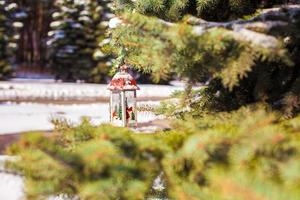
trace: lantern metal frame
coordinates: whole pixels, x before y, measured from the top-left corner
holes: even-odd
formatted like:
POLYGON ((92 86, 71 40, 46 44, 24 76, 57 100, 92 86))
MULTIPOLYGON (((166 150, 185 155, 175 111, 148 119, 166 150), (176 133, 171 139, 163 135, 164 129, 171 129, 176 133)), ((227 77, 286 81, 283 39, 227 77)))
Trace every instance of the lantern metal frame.
POLYGON ((118 99, 120 105, 121 103, 122 119, 121 117, 122 122, 122 126, 125 127, 132 126, 132 124, 130 124, 131 119, 127 119, 126 112, 127 114, 127 110, 126 101, 128 105, 128 100, 126 96, 127 93, 132 92, 133 92, 133 96, 130 100, 132 101, 133 106, 134 121, 133 125, 137 127, 137 118, 138 120, 137 113, 137 92, 140 88, 137 86, 136 82, 133 78, 128 72, 128 68, 130 68, 126 65, 124 65, 120 67, 120 71, 115 75, 110 83, 109 82, 108 88, 110 91, 110 100, 109 104, 110 122, 114 124, 113 113, 113 109, 112 107, 115 103, 113 98, 114 94, 118 94, 122 97, 118 99))

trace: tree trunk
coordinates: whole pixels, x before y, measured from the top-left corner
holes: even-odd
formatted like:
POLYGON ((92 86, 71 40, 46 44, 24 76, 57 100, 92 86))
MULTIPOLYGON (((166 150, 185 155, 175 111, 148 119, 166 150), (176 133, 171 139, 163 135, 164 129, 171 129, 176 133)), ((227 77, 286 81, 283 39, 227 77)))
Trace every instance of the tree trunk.
POLYGON ((53 7, 54 1, 51 0, 47 1, 20 0, 19 0, 19 4, 20 8, 25 10, 28 16, 24 21, 24 26, 20 34, 19 47, 17 53, 17 61, 18 67, 17 71, 21 71, 23 73, 42 73, 49 70, 45 69, 47 64, 46 61, 47 52, 46 45, 46 40, 50 22, 51 22, 51 12, 53 7))

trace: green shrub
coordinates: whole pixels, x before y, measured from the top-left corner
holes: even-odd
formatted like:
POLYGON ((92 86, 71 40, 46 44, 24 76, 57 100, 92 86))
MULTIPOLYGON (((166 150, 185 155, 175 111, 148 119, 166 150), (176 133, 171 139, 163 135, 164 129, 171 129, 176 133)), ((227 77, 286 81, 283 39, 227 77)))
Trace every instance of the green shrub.
POLYGON ((151 135, 147 134, 136 134, 125 128, 118 128, 107 125, 94 127, 85 119, 80 126, 63 125, 61 129, 57 128, 55 133, 50 138, 37 133, 25 135, 18 143, 8 148, 8 154, 21 156, 19 161, 8 163, 7 167, 17 170, 25 176, 26 190, 29 199, 43 198, 48 195, 59 194, 77 195, 82 199, 144 199, 151 194, 152 183, 156 176, 163 171, 167 187, 167 194, 170 199, 221 199, 270 199, 274 200, 291 199, 298 199, 300 192, 299 188, 300 144, 300 116, 290 119, 283 119, 280 114, 271 111, 263 106, 249 106, 230 113, 206 114, 203 118, 174 121, 174 130, 151 135))
POLYGON ((165 154, 169 150, 167 146, 161 144, 150 137, 144 136, 138 137, 130 131, 126 129, 112 127, 107 125, 103 125, 99 127, 93 127, 85 118, 80 126, 74 127, 61 123, 56 123, 56 133, 49 137, 37 133, 27 134, 16 144, 12 145, 8 150, 9 154, 20 156, 20 161, 8 163, 7 166, 20 172, 26 177, 26 192, 28 199, 45 199, 46 196, 64 193, 73 196, 77 195, 82 199, 143 199, 150 189, 153 180, 160 172, 160 162, 163 158, 165 154))

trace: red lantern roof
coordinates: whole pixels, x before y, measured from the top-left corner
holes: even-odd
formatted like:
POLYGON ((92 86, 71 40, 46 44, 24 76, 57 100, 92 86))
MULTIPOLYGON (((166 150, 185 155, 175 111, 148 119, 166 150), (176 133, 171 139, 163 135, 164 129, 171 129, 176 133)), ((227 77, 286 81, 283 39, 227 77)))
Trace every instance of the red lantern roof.
POLYGON ((136 81, 134 79, 127 71, 129 67, 126 65, 124 65, 120 67, 120 72, 117 73, 112 79, 107 88, 110 90, 138 90, 140 89, 137 85, 136 81))

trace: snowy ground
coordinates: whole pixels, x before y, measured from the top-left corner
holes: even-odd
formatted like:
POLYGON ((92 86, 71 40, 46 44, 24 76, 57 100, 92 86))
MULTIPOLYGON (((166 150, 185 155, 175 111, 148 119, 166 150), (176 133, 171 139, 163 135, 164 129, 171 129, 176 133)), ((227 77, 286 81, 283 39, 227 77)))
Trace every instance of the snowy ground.
POLYGON ((12 174, 11 174, 4 172, 4 168, 3 166, 5 161, 11 159, 11 157, 7 156, 0 156, 0 199, 3 200, 22 200, 24 195, 23 192, 23 178, 19 176, 12 174))
MULTIPOLYGON (((49 122, 52 117, 64 117, 72 122, 77 123, 82 116, 89 116, 94 124, 109 122, 108 105, 109 92, 106 88, 107 85, 101 84, 69 83, 57 83, 52 80, 44 81, 29 81, 15 80, 13 81, 0 81, 0 103, 0 117, 0 134, 4 134, 17 133, 26 131, 43 130, 51 130, 54 126, 49 122), (58 102, 65 105, 52 104, 58 102)), ((139 100, 161 99, 166 98, 175 91, 184 89, 182 85, 173 86, 163 85, 140 85, 140 89, 138 93, 139 100)), ((139 113, 139 122, 144 122, 154 120, 156 116, 148 112, 144 113, 139 113)), ((147 102, 143 104, 149 104, 147 102)))
MULTIPOLYGON (((34 130, 49 130, 53 128, 51 123, 48 121, 53 117, 64 117, 74 123, 78 123, 81 117, 88 116, 94 124, 105 123, 109 121, 108 114, 108 103, 69 105, 41 104, 33 103, 8 103, 10 102, 0 104, 0 135, 34 130)), ((24 200, 24 185, 23 178, 20 176, 8 173, 4 170, 3 165, 4 161, 11 158, 9 156, 0 156, 0 200, 24 200)), ((148 112, 139 112, 138 115, 139 122, 145 122, 160 118, 152 113, 148 112)), ((158 102, 149 101, 147 102, 139 102, 138 105, 150 105, 154 106, 158 104, 158 102)), ((68 198, 56 197, 51 197, 47 200, 65 200, 68 198)), ((160 183, 154 183, 154 186, 159 186, 162 184, 158 181, 160 183)))
MULTIPOLYGON (((21 81, 13 82, 0 82, 0 100, 20 100, 18 101, 27 100, 80 100, 84 101, 91 100, 99 100, 108 99, 110 92, 106 89, 107 85, 101 84, 69 83, 38 82, 19 82, 21 81)), ((174 91, 183 89, 182 86, 156 85, 139 85, 140 89, 137 94, 140 99, 145 99, 164 98, 170 96, 174 91)))
MULTIPOLYGON (((5 162, 5 161, 10 160, 16 159, 16 158, 8 156, 0 156, 0 200, 24 200, 25 195, 24 192, 24 179, 22 176, 6 172, 3 166, 5 162)), ((154 181, 152 187, 154 190, 159 191, 165 190, 165 182, 162 178, 163 174, 161 172, 154 181)), ((51 196, 46 199, 48 200, 70 200, 72 199, 66 197, 66 195, 61 195, 57 196, 51 196)), ((150 200, 162 200, 164 199, 156 198, 147 199, 150 200)))
MULTIPOLYGON (((109 121, 108 114, 108 105, 107 103, 70 105, 41 104, 33 103, 8 103, 10 102, 0 104, 0 134, 5 134, 36 130, 49 130, 53 128, 51 123, 48 121, 53 117, 64 117, 74 123, 78 123, 81 117, 88 116, 94 124, 105 123, 109 121)), ((24 185, 23 178, 20 176, 8 173, 4 170, 3 165, 4 161, 11 158, 9 156, 0 156, 0 200, 24 200, 24 185)), ((138 112, 138 118, 140 122, 145 122, 160 118, 152 113, 148 112, 138 112)), ((150 105, 154 106, 158 104, 158 102, 148 101, 150 102, 139 102, 138 105, 150 105)), ((51 197, 47 200, 65 200, 68 198, 56 197, 51 197)))
MULTIPOLYGON (((50 119, 54 117, 63 117, 74 123, 78 123, 81 117, 86 116, 90 118, 92 123, 96 125, 109 122, 109 117, 108 102, 98 103, 101 100, 107 100, 110 92, 106 90, 106 85, 90 84, 54 83, 52 81, 46 82, 24 82, 18 81, 16 82, 0 82, 0 108, 0 134, 8 134, 39 130, 51 130, 54 126, 50 123, 50 119), (48 103, 43 103, 39 100, 49 100, 46 102, 55 102, 55 100, 61 100, 65 101, 63 105, 48 103), (87 100, 95 103, 81 104, 87 100), (32 101, 41 103, 29 103, 32 101)), ((20 200, 24 199, 23 184, 23 178, 17 175, 7 173, 3 168, 3 164, 5 160, 10 159, 9 157, 0 155, 0 200, 20 200)), ((140 85, 141 90, 137 92, 140 99, 158 99, 168 97, 174 90, 182 90, 183 86, 168 86, 146 85, 140 85)), ((139 122, 146 122, 161 118, 150 112, 138 112, 138 118, 139 122)), ((158 104, 158 101, 141 101, 138 105, 154 106, 158 104)), ((64 198, 52 197, 51 200, 61 200, 64 198)), ((144 127, 140 127, 139 131, 143 131, 144 127)), ((150 128, 154 130, 155 126, 150 128)), ((154 183, 154 186, 160 184, 154 183)))
MULTIPOLYGON (((58 118, 62 117, 67 119, 73 123, 78 123, 80 120, 80 118, 86 116, 90 118, 93 124, 98 125, 102 123, 109 123, 109 108, 108 103, 79 104, 63 105, 48 104, 26 103, 22 103, 18 104, 16 103, 8 102, 0 104, 0 134, 6 134, 38 130, 50 130, 54 127, 50 122, 50 118, 58 118)), ((138 116, 139 122, 145 122, 157 119, 157 116, 150 112, 138 112, 138 116)), ((146 105, 157 105, 159 102, 148 101, 150 102, 140 102, 137 104, 146 105)))

